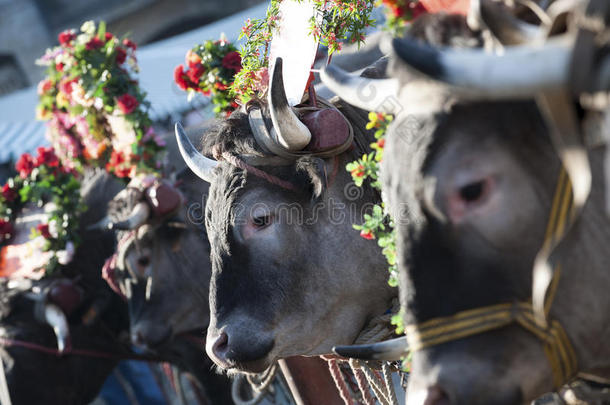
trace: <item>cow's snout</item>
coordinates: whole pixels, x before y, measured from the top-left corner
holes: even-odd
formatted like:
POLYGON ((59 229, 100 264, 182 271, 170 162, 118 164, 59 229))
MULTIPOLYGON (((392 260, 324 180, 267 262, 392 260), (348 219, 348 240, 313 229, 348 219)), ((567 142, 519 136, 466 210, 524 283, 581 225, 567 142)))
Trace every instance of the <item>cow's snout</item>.
POLYGON ((266 336, 266 334, 259 334, 247 331, 243 329, 231 331, 227 328, 222 331, 208 330, 206 346, 206 351, 209 357, 220 367, 226 369, 232 369, 249 372, 261 372, 269 366, 269 361, 268 357, 269 353, 273 347, 274 342, 272 338, 266 336))
POLYGON ((226 363, 227 361, 226 355, 228 350, 228 338, 225 332, 221 332, 219 336, 211 342, 211 347, 212 355, 209 356, 216 359, 221 363, 226 363))
POLYGON ((141 321, 132 326, 131 331, 131 339, 133 344, 143 349, 154 349, 162 345, 168 341, 172 334, 171 326, 160 324, 159 322, 141 321))

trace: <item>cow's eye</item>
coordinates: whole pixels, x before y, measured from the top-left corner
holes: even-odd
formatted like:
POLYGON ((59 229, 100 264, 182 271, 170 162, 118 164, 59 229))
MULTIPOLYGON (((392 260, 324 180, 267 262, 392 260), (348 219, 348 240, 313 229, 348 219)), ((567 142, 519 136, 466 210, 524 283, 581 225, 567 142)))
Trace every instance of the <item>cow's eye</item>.
POLYGON ((466 185, 460 188, 459 191, 460 196, 464 201, 469 202, 474 202, 478 200, 483 196, 485 189, 486 184, 484 180, 474 182, 466 185))
POLYGON ((259 215, 255 216, 252 218, 252 222, 255 227, 260 229, 264 228, 268 226, 272 223, 272 216, 269 214, 265 214, 263 215, 259 215))

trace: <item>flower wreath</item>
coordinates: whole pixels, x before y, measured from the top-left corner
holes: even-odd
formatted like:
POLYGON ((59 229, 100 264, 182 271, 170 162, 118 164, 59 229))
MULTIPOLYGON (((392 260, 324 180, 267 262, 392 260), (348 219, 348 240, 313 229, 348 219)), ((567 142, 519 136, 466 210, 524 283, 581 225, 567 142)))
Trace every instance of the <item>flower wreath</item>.
MULTIPOLYGON (((80 195, 80 183, 73 170, 62 165, 59 158, 52 147, 38 147, 36 157, 26 153, 21 156, 16 164, 17 175, 7 181, 2 188, 2 192, 0 196, 0 240, 5 243, 14 233, 13 221, 22 208, 27 204, 35 208, 43 208, 46 221, 38 224, 31 232, 30 237, 34 243, 33 249, 48 253, 45 258, 46 262, 44 266, 45 276, 53 273, 59 266, 69 263, 79 242, 78 232, 79 224, 79 215, 86 210, 80 195)), ((7 263, 2 263, 3 269, 7 263)))
POLYGON ((58 34, 59 45, 50 50, 36 63, 47 66, 47 77, 38 84, 39 103, 37 110, 37 118, 49 121, 48 136, 63 165, 80 171, 85 166, 102 167, 120 178, 133 177, 137 174, 155 172, 160 164, 159 154, 164 145, 161 139, 155 135, 147 112, 149 105, 133 74, 138 71, 135 53, 137 45, 127 38, 121 39, 106 31, 104 21, 97 26, 91 21, 83 23, 80 34, 73 30, 68 30, 58 34))
POLYGON ((201 44, 197 45, 187 52, 185 60, 187 69, 182 64, 177 66, 174 71, 174 79, 179 88, 188 92, 191 99, 197 91, 206 96, 211 96, 211 101, 215 105, 214 111, 217 116, 229 115, 238 106, 230 92, 230 88, 233 84, 235 74, 241 70, 241 58, 235 46, 223 37, 216 41, 209 40, 201 44))

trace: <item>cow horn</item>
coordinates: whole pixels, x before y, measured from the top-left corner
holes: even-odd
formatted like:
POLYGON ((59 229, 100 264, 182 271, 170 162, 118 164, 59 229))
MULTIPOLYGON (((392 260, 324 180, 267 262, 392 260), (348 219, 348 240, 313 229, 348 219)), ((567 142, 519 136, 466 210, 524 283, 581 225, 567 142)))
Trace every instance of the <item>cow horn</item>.
POLYGON ((392 98, 397 101, 399 85, 397 79, 369 79, 346 72, 339 68, 332 65, 327 65, 320 73, 320 77, 323 83, 332 91, 348 103, 365 110, 393 114, 397 112, 398 103, 392 102, 392 98))
POLYGON ((301 150, 307 146, 311 139, 311 133, 308 128, 304 125, 296 115, 289 104, 285 91, 283 79, 283 63, 282 58, 278 57, 275 62, 269 87, 269 108, 272 121, 277 140, 283 147, 290 151, 297 151, 301 150))
POLYGON ((335 346, 332 350, 337 354, 344 357, 366 360, 377 360, 394 361, 399 360, 407 355, 408 351, 408 345, 406 337, 405 336, 377 343, 371 344, 344 346, 335 346))
POLYGON ((57 347, 60 353, 62 353, 71 348, 71 345, 69 328, 66 316, 58 306, 50 303, 45 303, 43 310, 44 311, 43 316, 45 322, 52 327, 57 339, 57 347))
POLYGON ((151 210, 148 204, 142 201, 136 204, 129 215, 129 217, 122 221, 114 223, 111 223, 111 229, 124 230, 132 230, 137 228, 145 223, 149 215, 151 210))
POLYGON ((405 63, 431 78, 460 88, 464 93, 493 99, 530 97, 538 93, 559 88, 565 84, 568 78, 571 55, 571 40, 567 37, 559 37, 548 41, 542 46, 523 46, 507 47, 502 55, 491 54, 480 49, 474 50, 441 50, 409 40, 394 39, 392 45, 395 53, 405 63))
POLYGON ((186 134, 181 124, 178 121, 175 126, 175 132, 180 152, 187 166, 199 177, 209 183, 213 178, 213 169, 218 165, 217 161, 208 158, 204 156, 195 148, 186 134))
POLYGON ((535 41, 541 37, 543 33, 541 28, 532 24, 527 23, 518 19, 509 13, 507 9, 496 1, 490 0, 480 0, 479 10, 481 19, 490 30, 498 39, 503 45, 517 45, 529 42, 535 41))

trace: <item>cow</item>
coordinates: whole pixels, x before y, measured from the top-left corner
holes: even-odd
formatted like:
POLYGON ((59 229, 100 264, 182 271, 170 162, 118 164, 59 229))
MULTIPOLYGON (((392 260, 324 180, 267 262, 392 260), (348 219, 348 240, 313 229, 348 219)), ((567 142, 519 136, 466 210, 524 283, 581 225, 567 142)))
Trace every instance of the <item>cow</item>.
MULTIPOLYGON (((507 49, 504 57, 491 57, 480 50, 440 50, 412 39, 392 40, 392 60, 388 70, 390 78, 377 81, 364 81, 329 67, 321 76, 328 87, 361 108, 392 110, 381 105, 386 96, 393 100, 396 118, 389 132, 381 173, 389 204, 396 221, 401 303, 405 311, 405 325, 416 325, 465 311, 502 303, 529 302, 532 291, 534 261, 545 239, 545 231, 562 163, 554 149, 548 124, 534 100, 532 88, 548 91, 554 80, 567 72, 564 46, 555 42, 536 50, 507 49), (377 90, 376 106, 366 102, 358 89, 377 90), (506 74, 502 82, 482 81, 480 75, 506 74)), ((413 354, 407 404, 524 404, 557 386, 543 346, 535 335, 513 322, 507 326, 420 349, 413 354)), ((607 270, 610 260, 605 246, 610 242, 609 221, 604 210, 603 148, 591 147, 587 150, 592 176, 591 194, 581 214, 553 254, 553 261, 560 261, 562 270, 548 318, 560 322, 577 356, 577 371, 604 382, 609 376, 608 313, 610 302, 605 291, 610 284, 607 270)), ((446 30, 461 17, 441 15, 429 16, 414 24, 413 30, 431 25, 446 30)), ((473 35, 463 19, 463 39, 473 35)))
POLYGON ((202 140, 203 155, 192 145, 178 123, 175 130, 186 165, 211 185, 205 211, 206 228, 211 249, 212 271, 209 300, 210 312, 206 351, 218 366, 230 372, 260 373, 278 359, 296 355, 317 355, 329 353, 333 345, 352 343, 371 319, 388 311, 397 292, 387 284, 387 264, 375 242, 363 239, 352 228, 352 223, 363 221, 363 213, 381 198, 371 187, 356 188, 344 167, 367 151, 369 144, 375 140, 371 132, 365 130, 366 114, 334 99, 330 104, 318 99, 326 108, 305 107, 297 114, 288 104, 283 86, 282 60, 278 58, 272 71, 267 100, 254 100, 205 133, 202 140), (332 144, 328 153, 303 150, 306 145, 332 144), (350 125, 353 129, 353 139, 347 136, 350 125))
POLYGON ((209 253, 202 215, 207 192, 207 184, 198 179, 190 170, 183 170, 175 176, 177 187, 166 181, 155 181, 151 184, 136 187, 133 182, 113 199, 108 205, 108 219, 104 222, 117 231, 117 251, 111 283, 115 283, 115 288, 126 298, 129 309, 130 333, 133 344, 168 361, 194 376, 202 394, 207 396, 212 403, 231 403, 230 381, 226 377, 215 372, 212 361, 204 354, 205 334, 209 321, 208 298, 208 286, 211 274, 209 253), (155 199, 169 205, 161 215, 150 200, 146 198, 151 189, 155 189, 155 199))
POLYGON ((87 175, 82 183, 81 196, 89 209, 80 216, 81 242, 72 261, 61 269, 61 273, 38 281, 3 279, 0 285, 0 353, 12 404, 88 404, 95 398, 106 378, 122 357, 131 353, 128 343, 122 336, 128 331, 128 324, 126 307, 120 298, 110 290, 100 276, 100 270, 107 256, 114 252, 114 238, 112 234, 102 235, 96 231, 87 230, 88 226, 98 221, 103 214, 106 203, 124 186, 104 172, 92 172, 87 175), (101 357, 69 353, 71 348, 101 353, 101 357), (66 353, 61 356, 52 352, 62 350, 66 353))

